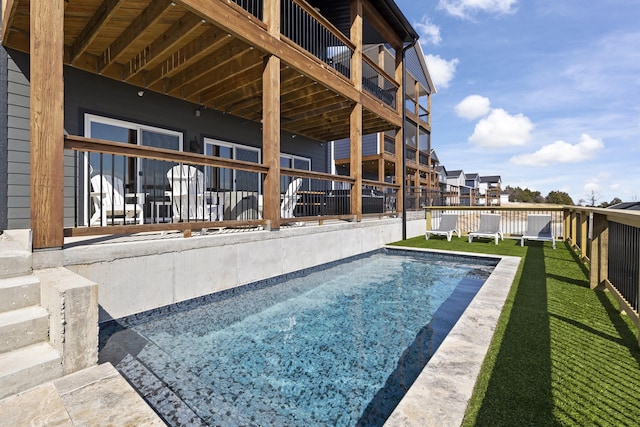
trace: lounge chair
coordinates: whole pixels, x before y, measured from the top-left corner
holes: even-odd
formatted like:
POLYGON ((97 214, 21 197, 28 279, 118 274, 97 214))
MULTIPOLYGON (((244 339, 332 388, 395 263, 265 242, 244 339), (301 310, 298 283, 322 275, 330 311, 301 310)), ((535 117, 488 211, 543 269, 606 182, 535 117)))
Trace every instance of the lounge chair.
POLYGON ((296 177, 289 185, 286 192, 283 197, 281 205, 281 218, 293 218, 294 216, 293 212, 297 203, 298 196, 297 194, 302 184, 302 179, 296 177))
POLYGON ((123 181, 119 178, 109 175, 104 175, 96 174, 90 180, 93 191, 90 194, 93 202, 94 212, 89 222, 90 226, 105 226, 115 224, 119 225, 133 223, 144 224, 144 194, 140 193, 130 194, 125 194, 123 181), (127 203, 126 198, 135 199, 134 203, 127 203))
POLYGON ((472 242, 473 238, 477 237, 494 238, 496 246, 498 243, 498 239, 504 239, 503 234, 501 230, 500 224, 501 216, 500 214, 480 214, 480 222, 479 229, 473 232, 469 232, 468 237, 469 235, 468 241, 472 242))
POLYGON ((425 236, 426 240, 429 240, 430 235, 444 235, 447 237, 447 241, 451 241, 452 236, 455 231, 459 239, 461 234, 459 229, 457 228, 458 214, 442 214, 439 225, 436 229, 426 231, 425 236))
POLYGON ((532 214, 527 216, 527 225, 526 230, 521 239, 521 246, 524 246, 525 240, 551 241, 553 249, 555 249, 555 238, 551 224, 551 215, 539 214, 532 214))
POLYGON ((193 166, 185 165, 178 165, 171 168, 167 173, 167 178, 171 186, 171 190, 164 193, 172 200, 172 216, 174 221, 187 221, 191 220, 210 221, 221 220, 218 207, 218 198, 217 193, 211 192, 206 190, 205 179, 204 173, 193 166))

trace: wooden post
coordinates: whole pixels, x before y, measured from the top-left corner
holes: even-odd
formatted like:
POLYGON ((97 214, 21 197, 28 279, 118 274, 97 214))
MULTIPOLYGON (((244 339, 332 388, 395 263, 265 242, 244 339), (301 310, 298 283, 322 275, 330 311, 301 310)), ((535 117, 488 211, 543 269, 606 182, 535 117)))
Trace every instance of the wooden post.
POLYGON ((594 213, 591 245, 590 268, 590 288, 594 289, 604 282, 608 277, 608 223, 606 216, 594 213))
MULTIPOLYGON (((350 114, 350 176, 355 179, 351 192, 351 214, 355 216, 357 221, 362 221, 362 104, 358 101, 353 107, 350 114)), ((362 65, 363 9, 362 0, 351 0, 351 15, 350 38, 355 47, 351 62, 351 76, 353 84, 358 91, 362 92, 362 65)))
POLYGON ((563 241, 567 242, 570 238, 570 229, 571 223, 570 221, 571 217, 571 213, 568 209, 564 208, 563 211, 563 241))
POLYGON ((427 231, 432 230, 432 214, 431 209, 427 207, 426 210, 426 229, 427 231))
MULTIPOLYGON (((263 165, 270 167, 264 180, 263 197, 263 218, 270 221, 270 230, 278 230, 280 226, 280 122, 281 115, 280 92, 281 77, 280 73, 281 59, 272 55, 265 57, 262 83, 263 89, 263 106, 262 121, 263 143, 263 165)), ((280 31, 280 0, 265 0, 264 5, 264 16, 271 36, 279 39, 280 31)))
POLYGON ((570 230, 571 228, 571 238, 572 248, 576 248, 578 244, 576 237, 577 233, 577 211, 574 211, 571 216, 571 225, 570 230))
POLYGON ((64 0, 31 0, 30 5, 30 26, 31 30, 30 45, 30 120, 31 144, 30 171, 31 224, 33 243, 33 249, 62 248, 64 241, 64 190, 63 186, 64 120, 64 84, 63 79, 64 29, 64 0))
POLYGON ((582 260, 584 261, 587 257, 588 234, 588 227, 587 229, 588 221, 588 213, 584 210, 581 214, 581 225, 580 223, 581 231, 581 241, 579 242, 582 260))

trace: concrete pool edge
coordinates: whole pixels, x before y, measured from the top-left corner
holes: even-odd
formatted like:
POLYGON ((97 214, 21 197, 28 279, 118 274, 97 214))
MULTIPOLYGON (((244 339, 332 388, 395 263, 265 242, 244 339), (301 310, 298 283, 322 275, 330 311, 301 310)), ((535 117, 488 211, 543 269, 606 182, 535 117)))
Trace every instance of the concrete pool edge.
POLYGON ((498 320, 516 274, 521 258, 510 256, 501 256, 462 252, 412 248, 400 246, 386 246, 386 248, 414 251, 499 259, 498 265, 458 320, 438 349, 385 423, 384 427, 398 427, 459 426, 461 424, 478 375, 492 339, 498 320))

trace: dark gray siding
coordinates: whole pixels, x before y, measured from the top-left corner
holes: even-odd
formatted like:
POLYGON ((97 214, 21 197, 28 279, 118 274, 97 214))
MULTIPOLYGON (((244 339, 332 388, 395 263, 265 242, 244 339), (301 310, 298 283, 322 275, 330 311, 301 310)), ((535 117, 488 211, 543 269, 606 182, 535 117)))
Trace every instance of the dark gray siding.
POLYGON ((28 73, 21 72, 20 65, 13 60, 13 53, 8 53, 7 58, 7 174, 7 229, 14 229, 30 228, 30 151, 29 147, 30 135, 29 89, 28 73))
POLYGON ((8 149, 7 134, 7 73, 8 75, 7 64, 8 58, 5 49, 0 46, 0 230, 7 229, 7 165, 8 149))
MULTIPOLYGON (((66 67, 64 71, 65 87, 65 132, 74 135, 84 135, 84 115, 88 113, 183 132, 184 149, 202 153, 203 139, 207 137, 258 147, 262 147, 262 131, 259 123, 251 122, 208 109, 203 110, 200 117, 195 116, 196 105, 146 90, 143 97, 138 96, 139 88, 72 68, 66 67)), ((10 51, 8 62, 8 112, 7 125, 8 141, 7 206, 8 228, 30 228, 29 173, 29 58, 26 54, 10 51)), ((291 134, 283 132, 281 136, 281 152, 311 158, 312 170, 326 173, 327 161, 326 150, 321 142, 298 136, 294 139, 291 134)), ((75 154, 66 150, 64 164, 65 182, 65 226, 73 226, 75 207, 75 154)))
POLYGON ((429 85, 425 72, 422 67, 421 63, 418 57, 418 53, 414 46, 406 51, 405 55, 405 67, 414 78, 424 87, 429 89, 430 92, 432 89, 429 85))
MULTIPOLYGON (((362 151, 362 156, 365 156, 378 154, 378 138, 377 134, 369 134, 363 136, 362 141, 363 146, 362 151)), ((334 158, 337 160, 350 158, 350 139, 343 139, 334 142, 334 158)))

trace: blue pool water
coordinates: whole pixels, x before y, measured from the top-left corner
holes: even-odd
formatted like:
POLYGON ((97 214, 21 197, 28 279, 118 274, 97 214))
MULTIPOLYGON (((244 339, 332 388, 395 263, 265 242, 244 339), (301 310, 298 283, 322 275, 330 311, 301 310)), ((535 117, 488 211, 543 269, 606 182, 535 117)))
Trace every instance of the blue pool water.
POLYGON ((494 267, 494 260, 443 257, 405 251, 379 251, 371 254, 321 268, 289 275, 281 280, 271 280, 101 326, 100 359, 114 364, 170 425, 268 426, 371 426, 382 425, 494 267))

